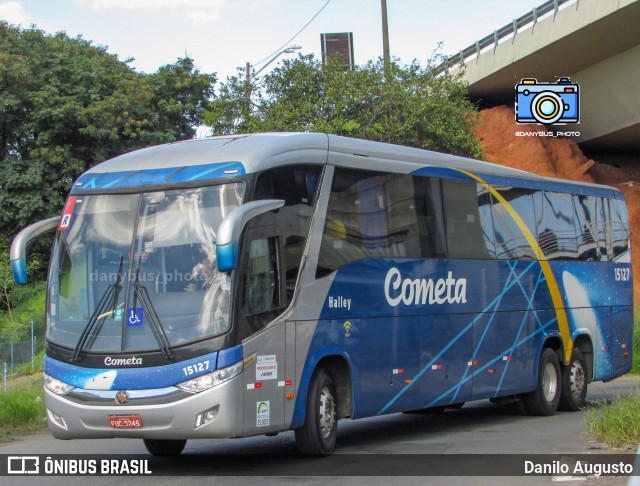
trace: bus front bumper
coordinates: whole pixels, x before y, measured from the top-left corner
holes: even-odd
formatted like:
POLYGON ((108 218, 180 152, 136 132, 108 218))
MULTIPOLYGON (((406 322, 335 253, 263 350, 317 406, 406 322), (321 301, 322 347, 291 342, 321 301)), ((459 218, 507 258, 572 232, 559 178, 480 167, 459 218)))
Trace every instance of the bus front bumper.
POLYGON ((241 375, 201 393, 187 394, 173 387, 161 390, 100 391, 74 389, 68 396, 59 396, 45 388, 45 401, 49 429, 54 437, 60 439, 109 438, 185 439, 194 438, 228 438, 241 436, 243 427, 243 380, 241 375))

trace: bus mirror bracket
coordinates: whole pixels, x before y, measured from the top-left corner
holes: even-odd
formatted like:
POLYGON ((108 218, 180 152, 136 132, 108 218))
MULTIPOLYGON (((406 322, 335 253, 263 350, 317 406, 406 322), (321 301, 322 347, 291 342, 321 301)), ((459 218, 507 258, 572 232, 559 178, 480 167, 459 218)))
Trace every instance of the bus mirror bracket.
POLYGON ((40 221, 29 226, 20 231, 13 241, 11 246, 10 255, 11 266, 14 280, 16 283, 22 285, 27 283, 27 277, 26 250, 27 246, 31 241, 45 233, 56 229, 60 220, 60 216, 57 216, 40 221))
POLYGON ((239 241, 243 229, 250 220, 261 214, 283 207, 286 202, 283 200, 258 200, 244 204, 233 209, 222 221, 218 229, 216 240, 216 253, 217 267, 220 272, 226 272, 234 270, 238 264, 239 241))

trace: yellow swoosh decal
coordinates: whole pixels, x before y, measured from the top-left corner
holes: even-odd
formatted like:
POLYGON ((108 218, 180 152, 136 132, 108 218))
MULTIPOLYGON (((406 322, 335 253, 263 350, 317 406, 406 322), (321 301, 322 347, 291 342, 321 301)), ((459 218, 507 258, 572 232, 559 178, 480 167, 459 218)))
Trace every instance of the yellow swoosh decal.
POLYGON ((532 248, 540 265, 548 285, 556 313, 560 332, 563 339, 565 358, 565 364, 569 364, 573 346, 567 317, 561 294, 557 282, 549 264, 544 255, 538 243, 537 239, 531 232, 526 224, 520 216, 504 197, 495 189, 479 177, 471 173, 461 169, 454 169, 472 178, 485 187, 503 206, 516 223, 532 248))

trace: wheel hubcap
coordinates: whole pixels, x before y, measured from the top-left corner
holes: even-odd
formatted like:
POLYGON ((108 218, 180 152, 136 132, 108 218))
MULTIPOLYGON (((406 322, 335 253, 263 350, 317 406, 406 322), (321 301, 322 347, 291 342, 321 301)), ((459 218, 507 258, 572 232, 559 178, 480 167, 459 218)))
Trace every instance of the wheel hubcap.
POLYGON ((556 396, 558 387, 558 378, 553 363, 548 362, 545 366, 543 374, 542 387, 545 399, 549 403, 553 402, 556 396))
POLYGON ((322 389, 320 397, 320 430, 321 434, 324 439, 328 438, 335 426, 336 422, 336 406, 334 398, 331 393, 330 389, 325 385, 322 389))
POLYGON ((579 399, 583 392, 585 385, 586 380, 585 373, 584 369, 579 361, 574 361, 571 366, 570 381, 570 387, 571 393, 574 398, 579 399))

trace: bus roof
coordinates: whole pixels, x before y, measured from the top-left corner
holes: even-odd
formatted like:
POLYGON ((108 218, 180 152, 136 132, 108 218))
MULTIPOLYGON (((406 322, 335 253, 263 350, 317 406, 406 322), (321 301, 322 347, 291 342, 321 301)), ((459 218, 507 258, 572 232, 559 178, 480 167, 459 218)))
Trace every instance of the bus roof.
POLYGON ((317 164, 329 163, 347 167, 403 173, 443 175, 442 170, 457 169, 478 175, 488 182, 496 184, 553 189, 565 192, 594 193, 621 198, 618 190, 605 186, 548 178, 527 172, 477 160, 413 148, 319 133, 263 133, 254 134, 212 137, 171 143, 138 150, 113 158, 95 166, 82 175, 74 185, 72 192, 96 189, 113 189, 160 184, 173 184, 230 177, 262 171, 272 167, 296 163, 317 164))

